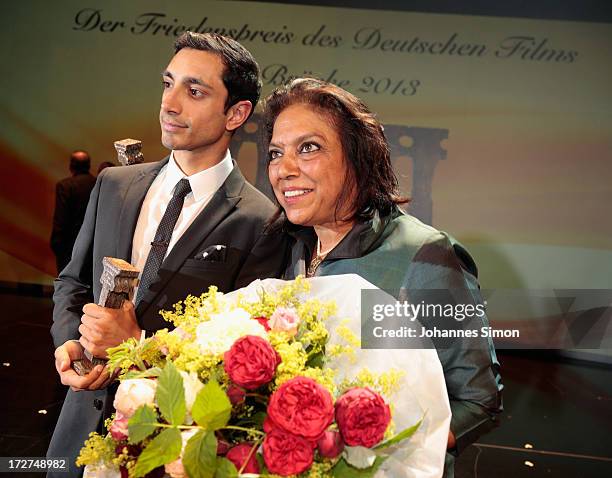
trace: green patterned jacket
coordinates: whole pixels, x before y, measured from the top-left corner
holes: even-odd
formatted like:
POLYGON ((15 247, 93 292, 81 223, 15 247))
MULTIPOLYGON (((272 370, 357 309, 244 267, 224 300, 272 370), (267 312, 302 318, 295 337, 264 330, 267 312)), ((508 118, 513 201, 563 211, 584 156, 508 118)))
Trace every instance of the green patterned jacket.
MULTIPOLYGON (((345 238, 325 258, 316 271, 315 276, 355 273, 399 299, 419 289, 448 289, 460 294, 462 303, 482 304, 475 263, 467 251, 449 235, 439 231, 396 209, 386 217, 375 216, 367 222, 357 223, 345 238)), ((467 348, 459 343, 452 347, 436 348, 443 368, 452 411, 451 429, 456 439, 456 447, 447 454, 445 476, 452 476, 454 456, 496 424, 496 418, 502 409, 500 368, 491 339, 479 338, 467 348)), ((289 225, 289 232, 294 238, 285 278, 290 279, 305 273, 307 264, 316 245, 316 236, 312 228, 289 225)), ((488 319, 484 316, 481 326, 488 326, 488 319)))

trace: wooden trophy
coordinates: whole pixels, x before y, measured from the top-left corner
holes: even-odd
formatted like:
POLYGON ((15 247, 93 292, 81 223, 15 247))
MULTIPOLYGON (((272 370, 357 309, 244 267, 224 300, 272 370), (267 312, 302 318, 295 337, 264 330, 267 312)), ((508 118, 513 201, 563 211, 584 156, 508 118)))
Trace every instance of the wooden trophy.
MULTIPOLYGON (((103 257, 103 271, 100 280, 102 288, 98 304, 104 307, 117 309, 121 308, 125 300, 132 300, 134 295, 134 290, 138 283, 139 270, 124 260, 110 257, 103 257)), ((96 365, 105 365, 107 360, 95 357, 85 349, 83 358, 72 362, 73 369, 81 376, 87 375, 96 365)))
POLYGON ((128 138, 126 139, 114 142, 114 146, 118 155, 118 160, 122 165, 126 166, 134 164, 138 164, 144 162, 144 157, 142 151, 142 142, 138 140, 128 138))

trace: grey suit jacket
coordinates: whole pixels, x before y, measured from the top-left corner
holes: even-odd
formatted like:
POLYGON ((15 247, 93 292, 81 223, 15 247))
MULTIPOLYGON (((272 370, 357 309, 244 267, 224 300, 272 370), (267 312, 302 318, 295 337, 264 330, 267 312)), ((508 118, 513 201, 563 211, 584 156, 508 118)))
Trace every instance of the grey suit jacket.
MULTIPOLYGON (((160 309, 169 309, 189 294, 198 295, 214 284, 224 293, 246 285, 256 278, 279 277, 285 257, 286 240, 282 235, 269 232, 267 221, 276 209, 266 197, 245 181, 236 165, 225 182, 166 257, 155 280, 136 307, 136 314, 141 328, 151 332, 169 326, 158 313, 160 309), (215 245, 226 245, 223 260, 211 261, 202 259, 202 252, 215 245)), ((78 331, 83 304, 97 302, 101 291, 99 280, 102 270, 102 257, 109 256, 130 261, 133 235, 143 200, 151 184, 168 159, 160 162, 105 169, 99 176, 89 202, 84 222, 76 241, 71 261, 55 281, 53 323, 51 331, 56 348, 67 341, 80 338, 78 331)), ((68 457, 72 464, 89 433, 99 428, 103 411, 111 405, 107 389, 91 392, 68 392, 47 455, 51 457, 68 457)), ((70 476, 76 476, 81 472, 73 466, 70 476)))

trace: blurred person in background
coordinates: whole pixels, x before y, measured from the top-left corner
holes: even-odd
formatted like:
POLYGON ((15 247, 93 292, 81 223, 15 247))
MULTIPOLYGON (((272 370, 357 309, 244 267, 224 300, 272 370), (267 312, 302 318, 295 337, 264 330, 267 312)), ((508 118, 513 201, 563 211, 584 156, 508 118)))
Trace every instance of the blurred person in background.
POLYGON ((105 162, 100 163, 99 167, 98 165, 97 175, 99 175, 101 171, 108 167, 112 167, 116 166, 116 164, 112 162, 108 161, 103 161, 105 162))
POLYGON ((63 179, 56 184, 56 197, 52 232, 50 242, 51 248, 56 256, 57 272, 63 270, 70 260, 73 247, 78 233, 84 219, 86 209, 91 192, 95 184, 95 177, 90 173, 91 161, 89 154, 81 149, 71 153, 69 167, 71 176, 63 179))

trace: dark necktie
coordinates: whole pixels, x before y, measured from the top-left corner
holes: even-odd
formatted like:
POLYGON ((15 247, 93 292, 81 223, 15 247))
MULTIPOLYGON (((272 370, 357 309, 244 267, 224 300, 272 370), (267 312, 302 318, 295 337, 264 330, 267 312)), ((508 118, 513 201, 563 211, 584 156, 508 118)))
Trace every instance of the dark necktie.
POLYGON ((146 261, 141 277, 135 304, 138 304, 156 277, 167 251, 172 235, 173 231, 182 209, 185 197, 191 190, 188 179, 182 178, 175 187, 174 193, 159 224, 146 261))

